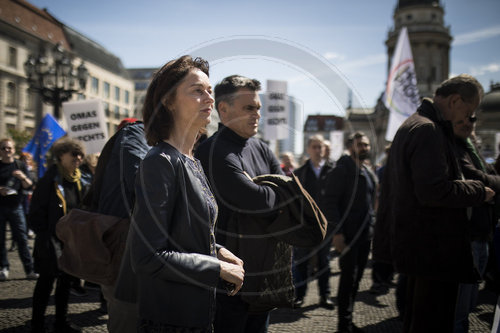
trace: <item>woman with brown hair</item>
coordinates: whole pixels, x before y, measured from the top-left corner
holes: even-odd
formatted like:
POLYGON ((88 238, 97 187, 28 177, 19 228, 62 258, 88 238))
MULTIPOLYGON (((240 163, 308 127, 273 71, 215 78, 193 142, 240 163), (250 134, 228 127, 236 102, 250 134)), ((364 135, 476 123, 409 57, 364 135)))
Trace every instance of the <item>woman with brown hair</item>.
MULTIPOLYGON (((193 157, 192 150, 201 130, 209 123, 214 101, 208 74, 208 63, 202 59, 183 56, 164 65, 154 76, 148 89, 143 110, 146 140, 152 147, 140 165, 136 179, 135 192, 136 201, 132 218, 126 253, 136 274, 137 300, 139 316, 139 332, 211 332, 215 305, 215 288, 221 278, 235 287, 227 292, 233 296, 242 286, 244 277, 243 262, 226 249, 216 245, 214 231, 217 214, 217 205, 199 161, 193 157)), ((116 296, 120 299, 120 284, 122 279, 131 279, 122 271, 118 279, 116 296)))
POLYGON ((59 269, 57 259, 60 255, 62 250, 62 243, 56 236, 55 227, 59 219, 74 208, 78 208, 89 185, 82 180, 79 168, 85 154, 84 147, 80 141, 66 137, 55 142, 51 149, 55 162, 39 181, 32 197, 28 219, 30 227, 36 233, 34 252, 35 271, 40 274, 35 287, 33 297, 32 332, 45 332, 45 313, 54 282, 56 281, 55 299, 56 317, 54 332, 81 332, 80 328, 70 323, 67 318, 69 294, 72 277, 59 269))

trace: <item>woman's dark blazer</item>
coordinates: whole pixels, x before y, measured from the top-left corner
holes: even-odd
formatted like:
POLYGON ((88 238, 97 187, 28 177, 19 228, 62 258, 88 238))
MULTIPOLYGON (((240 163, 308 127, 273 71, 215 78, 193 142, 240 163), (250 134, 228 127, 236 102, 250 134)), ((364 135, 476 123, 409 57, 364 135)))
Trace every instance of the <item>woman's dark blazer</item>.
POLYGON ((220 267, 218 260, 213 256, 216 252, 216 246, 213 235, 214 224, 210 223, 209 212, 206 196, 210 195, 188 165, 191 161, 168 143, 161 142, 150 150, 140 165, 136 179, 135 191, 136 199, 126 252, 130 259, 137 278, 137 298, 140 318, 175 326, 209 328, 212 322, 215 306, 215 287, 219 281, 220 267))

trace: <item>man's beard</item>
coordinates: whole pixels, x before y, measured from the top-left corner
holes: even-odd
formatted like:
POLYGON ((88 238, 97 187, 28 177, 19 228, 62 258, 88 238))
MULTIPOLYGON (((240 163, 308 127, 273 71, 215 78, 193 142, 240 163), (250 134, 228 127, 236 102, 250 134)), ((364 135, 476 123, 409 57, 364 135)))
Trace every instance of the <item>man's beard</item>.
POLYGON ((364 153, 360 153, 355 156, 359 159, 357 160, 363 161, 369 158, 370 156, 370 152, 362 152, 364 153))

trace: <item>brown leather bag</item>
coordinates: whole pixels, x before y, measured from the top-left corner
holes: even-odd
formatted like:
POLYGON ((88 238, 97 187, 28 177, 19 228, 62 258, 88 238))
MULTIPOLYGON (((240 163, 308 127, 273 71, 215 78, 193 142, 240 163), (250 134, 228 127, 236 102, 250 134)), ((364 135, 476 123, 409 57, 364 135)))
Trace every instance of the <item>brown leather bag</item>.
POLYGON ((113 285, 118 275, 125 246, 130 222, 128 218, 123 218, 86 211, 78 209, 72 209, 69 213, 61 218, 56 225, 56 231, 57 237, 64 243, 62 254, 58 260, 59 268, 70 274, 90 282, 106 285, 113 285))

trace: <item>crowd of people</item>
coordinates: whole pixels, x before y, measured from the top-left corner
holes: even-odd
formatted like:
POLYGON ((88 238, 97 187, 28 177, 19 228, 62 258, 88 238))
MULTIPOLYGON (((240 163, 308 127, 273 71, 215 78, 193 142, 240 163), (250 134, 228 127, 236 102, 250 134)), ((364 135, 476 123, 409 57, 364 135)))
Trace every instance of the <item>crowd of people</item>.
POLYGON ((112 283, 99 284, 109 313, 108 328, 109 332, 268 332, 270 311, 277 307, 301 308, 309 282, 318 279, 319 306, 332 310, 337 308, 338 332, 363 332, 354 323, 356 294, 370 255, 374 255, 371 292, 378 293, 390 284, 397 273, 397 301, 404 332, 468 332, 468 320, 492 249, 498 211, 497 194, 500 190, 500 176, 480 155, 474 136, 475 113, 484 92, 473 76, 461 75, 442 82, 432 99, 424 99, 416 112, 400 127, 387 153, 386 165, 376 170, 371 163, 371 143, 367 135, 358 131, 347 136, 344 155, 335 161, 330 159, 329 142, 318 134, 307 139, 305 161, 297 167, 292 153, 282 153, 281 164, 267 145, 256 137, 260 116, 260 81, 238 75, 227 76, 212 89, 207 61, 186 56, 168 62, 155 73, 148 88, 143 109, 143 121, 130 120, 123 123, 98 156, 86 156, 82 142, 65 136, 51 147, 53 164, 39 180, 31 162, 16 160, 14 140, 0 140, 0 280, 9 279, 4 226, 8 222, 28 279, 36 279, 33 297, 31 332, 46 332, 45 313, 55 281, 55 332, 78 332, 82 330, 67 319, 68 302, 71 285, 81 281, 60 268, 58 260, 66 246, 57 236, 57 222, 75 208, 118 217, 130 222, 120 269, 112 283), (330 269, 333 247, 338 257, 340 272, 336 304, 331 300, 330 269), (220 117, 219 129, 207 139, 205 128, 215 107, 220 117), (30 228, 36 235, 32 258, 27 240, 30 228))

